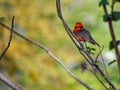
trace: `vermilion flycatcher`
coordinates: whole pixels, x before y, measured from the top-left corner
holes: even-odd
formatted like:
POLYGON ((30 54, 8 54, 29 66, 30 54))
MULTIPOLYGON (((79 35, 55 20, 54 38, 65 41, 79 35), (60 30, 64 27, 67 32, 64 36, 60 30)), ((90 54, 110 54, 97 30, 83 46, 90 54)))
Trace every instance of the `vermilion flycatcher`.
POLYGON ((83 27, 82 23, 78 22, 75 24, 75 26, 73 32, 74 34, 80 42, 88 42, 92 44, 96 45, 100 47, 100 45, 94 40, 90 34, 90 32, 84 28, 83 27))

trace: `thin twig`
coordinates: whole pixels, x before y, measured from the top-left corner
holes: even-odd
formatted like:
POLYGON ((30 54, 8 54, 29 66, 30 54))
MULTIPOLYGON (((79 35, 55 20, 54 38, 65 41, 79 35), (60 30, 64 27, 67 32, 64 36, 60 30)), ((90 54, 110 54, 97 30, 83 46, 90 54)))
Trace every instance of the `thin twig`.
MULTIPOLYGON (((84 86, 85 86, 89 89, 87 90, 93 90, 85 83, 72 73, 68 67, 57 57, 46 47, 38 42, 26 37, 19 33, 14 30, 13 29, 13 33, 14 33, 18 36, 27 41, 37 46, 47 52, 50 57, 54 59, 52 60, 54 60, 64 68, 69 75, 80 83, 84 86)), ((7 29, 7 30, 11 30, 11 28, 10 28, 1 22, 0 21, 0 25, 7 29)))
POLYGON ((95 60, 95 64, 97 61, 99 56, 101 56, 102 62, 103 60, 103 64, 105 71, 106 75, 108 76, 107 67, 106 67, 104 59, 102 55, 102 52, 104 48, 104 45, 98 54, 95 60))
POLYGON ((107 77, 109 77, 107 69, 104 58, 103 57, 102 52, 100 55, 103 62, 103 64, 105 71, 107 77))
MULTIPOLYGON (((23 89, 15 84, 10 80, 6 77, 4 77, 6 76, 0 73, 0 80, 2 81, 14 90, 23 90, 23 89)), ((14 20, 15 16, 13 16, 12 19, 11 31, 10 36, 7 47, 5 49, 2 54, 1 53, 0 59, 0 61, 10 46, 11 40, 12 40, 12 36, 14 25, 14 20)))
POLYGON ((10 36, 7 47, 5 49, 1 55, 0 56, 0 61, 4 55, 10 46, 10 45, 12 38, 12 34, 14 26, 14 20, 15 16, 13 16, 12 19, 12 23, 10 36))
POLYGON ((102 52, 104 48, 104 45, 98 54, 95 60, 96 63, 98 59, 98 58, 102 52))
POLYGON ((102 80, 100 80, 98 76, 97 76, 95 71, 93 72, 98 81, 108 90, 109 90, 105 84, 104 84, 102 80))
POLYGON ((113 18, 113 14, 114 8, 115 0, 112 0, 111 10, 111 14, 113 18))
POLYGON ((2 81, 14 90, 24 90, 24 89, 15 84, 4 75, 1 73, 0 74, 0 80, 2 81))
POLYGON ((104 59, 102 55, 102 52, 104 48, 104 46, 102 46, 102 47, 95 60, 95 64, 97 61, 99 56, 101 56, 102 62, 103 60, 103 64, 105 71, 106 75, 108 76, 107 68, 106 67, 104 59))

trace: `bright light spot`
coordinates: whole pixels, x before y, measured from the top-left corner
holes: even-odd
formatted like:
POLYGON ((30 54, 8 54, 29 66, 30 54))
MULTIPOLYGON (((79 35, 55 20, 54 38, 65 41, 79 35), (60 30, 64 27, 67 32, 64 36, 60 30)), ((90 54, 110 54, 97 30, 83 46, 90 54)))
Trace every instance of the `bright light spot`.
POLYGON ((111 60, 115 59, 115 55, 111 52, 106 52, 104 55, 106 59, 111 60))

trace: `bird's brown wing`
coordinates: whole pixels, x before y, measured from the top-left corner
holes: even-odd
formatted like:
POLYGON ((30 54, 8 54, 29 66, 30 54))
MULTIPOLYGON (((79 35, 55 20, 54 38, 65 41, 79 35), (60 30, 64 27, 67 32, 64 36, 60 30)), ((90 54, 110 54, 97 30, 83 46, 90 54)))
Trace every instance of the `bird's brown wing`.
POLYGON ((89 42, 90 41, 89 38, 90 40, 90 35, 89 31, 85 30, 86 29, 82 29, 80 30, 76 30, 75 33, 78 37, 79 36, 85 40, 83 41, 89 42))
POLYGON ((84 39, 85 42, 87 42, 98 45, 100 48, 100 46, 92 37, 89 32, 90 31, 85 30, 87 29, 82 28, 81 30, 76 30, 75 32, 77 36, 79 36, 84 39))

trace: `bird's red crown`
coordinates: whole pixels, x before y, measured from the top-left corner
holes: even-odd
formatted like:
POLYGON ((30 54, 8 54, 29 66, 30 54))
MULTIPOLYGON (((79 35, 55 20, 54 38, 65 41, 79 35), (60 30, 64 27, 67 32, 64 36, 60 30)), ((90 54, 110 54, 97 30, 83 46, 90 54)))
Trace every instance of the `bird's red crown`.
POLYGON ((75 27, 82 27, 83 26, 82 23, 78 22, 75 24, 75 27))

